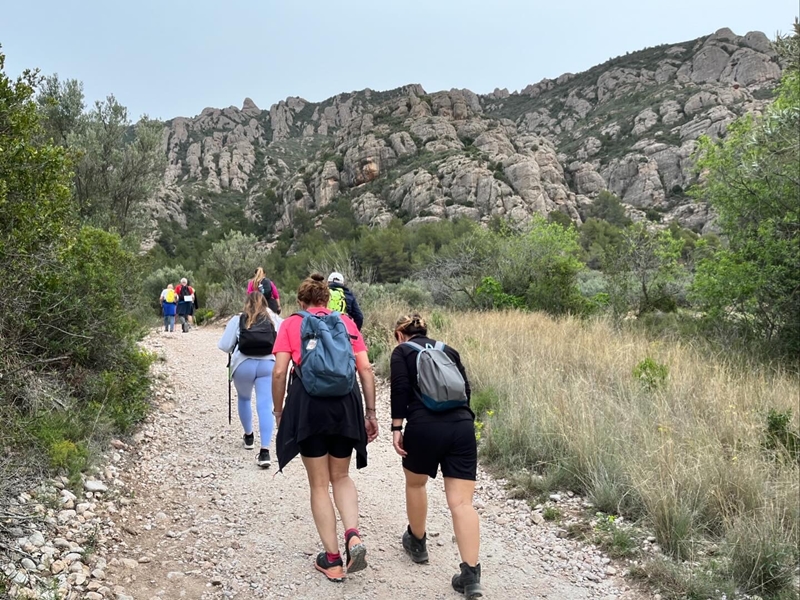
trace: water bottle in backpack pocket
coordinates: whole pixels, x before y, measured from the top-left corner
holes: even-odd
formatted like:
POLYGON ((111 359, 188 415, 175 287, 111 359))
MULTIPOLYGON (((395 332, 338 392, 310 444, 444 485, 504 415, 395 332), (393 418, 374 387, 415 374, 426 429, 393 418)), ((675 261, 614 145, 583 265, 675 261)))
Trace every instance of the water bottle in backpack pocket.
POLYGON ((352 347, 351 337, 347 331, 345 324, 338 312, 317 315, 306 311, 295 313, 303 318, 301 325, 301 359, 298 372, 299 377, 308 394, 317 397, 341 397, 350 393, 356 382, 355 358, 352 347))
POLYGON ((455 408, 468 406, 465 381, 455 362, 444 352, 445 344, 439 341, 433 346, 428 345, 423 346, 414 342, 409 341, 403 343, 417 351, 417 382, 421 392, 423 404, 432 411, 445 411, 455 408))

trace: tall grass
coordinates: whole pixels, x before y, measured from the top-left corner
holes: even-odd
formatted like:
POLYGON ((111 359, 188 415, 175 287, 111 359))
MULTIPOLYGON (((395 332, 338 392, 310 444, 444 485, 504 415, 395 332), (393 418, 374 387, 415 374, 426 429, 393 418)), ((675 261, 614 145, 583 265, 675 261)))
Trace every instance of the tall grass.
MULTIPOLYGON (((800 504, 800 474, 796 455, 769 447, 767 426, 770 413, 789 415, 788 431, 798 431, 798 377, 762 366, 729 362, 681 342, 654 341, 641 334, 619 331, 607 320, 554 319, 539 314, 508 312, 504 313, 455 313, 440 317, 430 333, 459 349, 483 408, 490 408, 482 432, 482 456, 490 463, 511 471, 526 469, 587 495, 602 510, 639 519, 652 530, 663 550, 677 559, 696 559, 711 541, 724 549, 729 577, 748 592, 775 593, 789 585, 796 565, 800 504)), ((375 318, 388 326, 399 313, 389 316, 395 306, 379 311, 375 318)))

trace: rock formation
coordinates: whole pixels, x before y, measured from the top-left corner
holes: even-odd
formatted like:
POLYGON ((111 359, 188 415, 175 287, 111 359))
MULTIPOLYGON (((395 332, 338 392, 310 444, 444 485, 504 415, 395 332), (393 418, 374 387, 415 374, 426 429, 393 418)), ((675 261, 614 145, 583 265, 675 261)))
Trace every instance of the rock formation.
POLYGON ((710 221, 709 211, 684 193, 696 180, 692 156, 699 136, 723 137, 729 123, 744 113, 761 111, 782 73, 770 41, 759 31, 740 36, 724 28, 710 36, 674 45, 659 46, 619 57, 584 72, 541 81, 515 93, 501 88, 482 96, 463 89, 428 94, 417 84, 385 92, 367 90, 339 95, 318 104, 291 97, 263 111, 248 97, 240 108, 206 109, 196 118, 176 118, 166 124, 163 143, 169 162, 161 189, 152 203, 154 228, 161 218, 185 224, 183 205, 187 199, 203 197, 202 209, 213 212, 214 197, 234 198, 252 219, 263 218, 257 206, 268 195, 275 198, 275 234, 291 226, 299 209, 322 217, 333 203, 345 198, 360 223, 382 227, 396 215, 408 223, 463 216, 484 222, 496 216, 522 221, 557 210, 580 222, 582 211, 601 190, 610 190, 632 209, 660 211, 665 223, 675 220, 700 232, 710 221))

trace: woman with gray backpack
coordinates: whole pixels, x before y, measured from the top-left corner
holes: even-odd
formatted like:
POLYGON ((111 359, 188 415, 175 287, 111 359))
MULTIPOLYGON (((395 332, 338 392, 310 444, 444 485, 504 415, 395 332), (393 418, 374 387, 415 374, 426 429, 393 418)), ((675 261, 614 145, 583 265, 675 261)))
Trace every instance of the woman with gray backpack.
POLYGON ((406 484, 405 492, 408 526, 402 537, 403 547, 415 563, 427 563, 429 559, 426 530, 427 508, 427 483, 430 478, 435 478, 440 467, 444 480, 445 492, 461 559, 460 573, 453 576, 451 583, 454 589, 471 599, 483 597, 481 583, 479 518, 473 506, 473 499, 477 467, 477 445, 474 426, 475 415, 469 407, 470 387, 458 351, 429 337, 426 324, 420 315, 415 313, 401 317, 396 323, 394 334, 398 344, 391 356, 391 408, 393 443, 395 450, 402 458, 406 484))
POLYGON ((273 430, 272 399, 272 377, 275 360, 273 348, 282 320, 269 309, 264 295, 258 292, 247 295, 243 313, 231 318, 218 344, 218 348, 229 354, 229 387, 231 378, 236 388, 238 401, 237 405, 239 418, 244 431, 243 444, 245 449, 253 449, 255 440, 251 399, 254 388, 256 395, 256 411, 258 416, 260 440, 260 449, 257 459, 258 467, 267 468, 271 463, 269 448, 273 430))

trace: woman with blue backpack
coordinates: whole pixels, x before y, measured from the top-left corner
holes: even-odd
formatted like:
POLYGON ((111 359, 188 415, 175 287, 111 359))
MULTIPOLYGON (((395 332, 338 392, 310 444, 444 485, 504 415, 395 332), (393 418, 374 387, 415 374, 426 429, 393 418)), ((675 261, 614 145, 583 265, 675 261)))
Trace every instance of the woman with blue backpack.
POLYGON ((261 293, 256 292, 247 296, 243 313, 230 319, 218 344, 218 348, 229 354, 229 376, 236 387, 238 415, 243 429, 243 444, 245 449, 253 449, 255 440, 253 424, 252 395, 255 390, 260 442, 260 449, 257 459, 258 467, 268 468, 271 463, 269 448, 273 430, 272 399, 272 377, 275 360, 273 348, 282 320, 269 309, 266 299, 261 293))
POLYGON ((479 551, 480 544, 479 519, 473 505, 473 499, 477 467, 477 447, 474 425, 475 416, 469 406, 470 388, 459 353, 454 349, 429 337, 426 324, 422 317, 416 313, 401 317, 396 323, 394 334, 398 344, 391 356, 391 408, 393 443, 396 452, 401 456, 406 482, 406 507, 409 524, 402 537, 403 547, 415 563, 427 563, 429 559, 426 534, 427 502, 426 486, 429 478, 435 478, 440 467, 444 480, 445 492, 461 559, 460 572, 451 579, 453 589, 471 599, 482 597, 479 551))
POLYGON ((349 317, 327 309, 330 291, 322 275, 315 273, 304 280, 298 289, 297 298, 301 311, 285 319, 274 346, 276 360, 273 375, 273 404, 278 426, 276 450, 280 470, 299 453, 306 470, 310 488, 312 515, 325 550, 316 557, 314 567, 332 581, 339 582, 348 574, 367 568, 366 551, 358 529, 358 493, 348 470, 355 449, 357 469, 367 465, 366 445, 377 437, 378 429, 375 407, 375 382, 365 343, 354 322, 349 317), (334 503, 344 528, 345 561, 340 554, 334 503), (286 384, 290 361, 293 365, 287 391, 286 384), (356 375, 363 389, 363 402, 356 375), (329 492, 329 484, 333 490, 333 504, 329 492))

